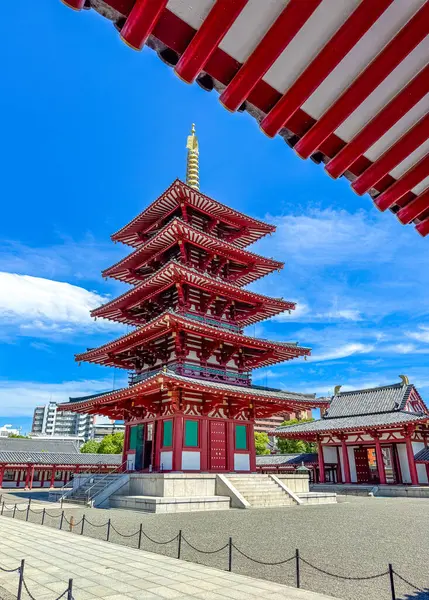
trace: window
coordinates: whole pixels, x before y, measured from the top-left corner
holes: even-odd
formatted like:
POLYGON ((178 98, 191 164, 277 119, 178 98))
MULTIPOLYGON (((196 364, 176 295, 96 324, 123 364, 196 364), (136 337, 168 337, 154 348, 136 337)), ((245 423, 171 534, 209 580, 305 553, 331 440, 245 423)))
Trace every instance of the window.
POLYGON ((185 426, 184 445, 188 447, 198 447, 198 428, 199 424, 197 420, 191 420, 185 419, 185 426))
POLYGON ((247 436, 246 425, 236 425, 235 428, 235 446, 236 450, 247 450, 247 436))
POLYGON ((167 420, 163 422, 163 447, 168 447, 172 446, 172 424, 173 426, 172 420, 167 420))

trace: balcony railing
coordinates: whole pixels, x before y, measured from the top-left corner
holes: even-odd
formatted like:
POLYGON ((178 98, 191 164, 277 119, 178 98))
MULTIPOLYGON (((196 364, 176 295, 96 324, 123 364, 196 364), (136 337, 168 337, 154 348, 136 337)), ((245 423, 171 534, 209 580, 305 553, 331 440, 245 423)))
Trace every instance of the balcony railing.
MULTIPOLYGON (((240 385, 251 386, 251 375, 249 372, 241 373, 208 367, 204 367, 196 364, 186 363, 176 363, 168 365, 168 369, 178 374, 204 380, 216 381, 236 385, 240 385)), ((140 374, 130 373, 129 378, 129 385, 134 385, 145 380, 160 370, 158 366, 140 374)))

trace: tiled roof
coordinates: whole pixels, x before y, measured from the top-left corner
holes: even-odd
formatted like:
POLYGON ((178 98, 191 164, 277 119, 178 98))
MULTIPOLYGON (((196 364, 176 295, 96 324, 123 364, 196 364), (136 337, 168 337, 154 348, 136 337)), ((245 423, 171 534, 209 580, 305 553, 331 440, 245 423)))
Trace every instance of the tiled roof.
POLYGON ((75 453, 47 452, 34 452, 12 451, 0 451, 0 464, 28 464, 51 465, 69 465, 74 466, 83 465, 87 466, 96 465, 104 465, 119 466, 122 461, 122 454, 97 454, 75 453))
POLYGON ((256 466, 283 466, 294 465, 292 466, 301 465, 303 461, 305 464, 312 464, 318 462, 318 457, 317 453, 304 453, 300 454, 286 454, 260 455, 256 456, 256 466))
POLYGON ((69 401, 72 402, 76 402, 89 400, 93 399, 112 393, 113 389, 108 391, 102 392, 86 396, 80 397, 69 397, 69 401))
POLYGON ((77 442, 73 440, 55 439, 45 439, 33 438, 29 439, 23 438, 4 438, 0 437, 0 452, 47 452, 75 454, 79 454, 79 446, 77 442))
POLYGON ((423 463, 429 463, 429 448, 424 448, 415 454, 415 458, 416 462, 423 463))
POLYGON ((393 411, 388 413, 382 413, 367 415, 361 415, 345 417, 321 419, 316 421, 287 426, 281 426, 275 429, 275 434, 290 434, 293 438, 293 434, 318 433, 340 430, 354 430, 359 428, 364 429, 413 422, 423 422, 429 420, 429 416, 420 414, 402 411, 393 411))
POLYGON ((324 418, 331 418, 351 416, 394 411, 403 409, 414 385, 405 385, 399 382, 399 384, 367 389, 342 392, 332 397, 331 403, 326 413, 324 418))

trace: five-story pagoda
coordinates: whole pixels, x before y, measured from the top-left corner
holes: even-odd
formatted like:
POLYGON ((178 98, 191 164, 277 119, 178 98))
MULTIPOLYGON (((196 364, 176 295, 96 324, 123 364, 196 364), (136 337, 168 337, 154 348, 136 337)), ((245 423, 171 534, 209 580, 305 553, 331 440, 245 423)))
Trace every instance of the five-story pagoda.
POLYGON ((104 276, 121 280, 132 286, 125 294, 92 311, 92 315, 132 325, 133 331, 102 346, 76 356, 76 360, 121 368, 130 372, 129 387, 61 405, 60 410, 99 414, 126 421, 124 459, 129 470, 180 471, 255 471, 254 419, 285 412, 298 412, 321 404, 311 395, 298 394, 251 385, 251 370, 310 354, 310 350, 288 342, 283 343, 254 338, 243 333, 243 327, 296 307, 293 302, 263 296, 242 287, 269 273, 282 268, 282 263, 250 252, 244 248, 276 228, 240 213, 199 192, 198 145, 194 125, 188 140, 187 183, 176 180, 164 193, 133 220, 113 235, 112 239, 136 248, 128 256, 103 272, 104 276))

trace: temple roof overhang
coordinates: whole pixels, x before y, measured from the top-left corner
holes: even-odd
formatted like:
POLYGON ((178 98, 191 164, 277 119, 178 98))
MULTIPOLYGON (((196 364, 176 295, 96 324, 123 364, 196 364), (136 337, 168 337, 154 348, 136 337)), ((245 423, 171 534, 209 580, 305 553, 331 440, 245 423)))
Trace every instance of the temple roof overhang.
POLYGON ((96 454, 80 453, 42 452, 20 451, 0 451, 0 465, 6 465, 12 467, 32 465, 43 466, 47 468, 51 466, 62 467, 79 467, 83 468, 88 467, 97 467, 104 466, 119 467, 122 462, 122 458, 121 454, 96 454))
POLYGON ((284 263, 255 254, 239 248, 232 244, 201 231, 178 218, 174 218, 160 230, 149 240, 142 245, 134 252, 106 270, 101 274, 105 277, 110 277, 133 284, 139 284, 144 276, 133 273, 161 253, 179 243, 186 242, 216 256, 221 256, 228 260, 233 261, 243 266, 243 273, 234 273, 233 281, 237 286, 245 285, 273 271, 282 269, 284 263))
POLYGON ((286 411, 295 411, 326 406, 326 401, 318 399, 313 394, 304 394, 259 387, 244 386, 201 380, 179 375, 171 371, 165 370, 156 373, 152 376, 141 382, 129 387, 107 393, 100 397, 80 402, 65 403, 58 406, 58 410, 85 413, 89 412, 102 414, 111 410, 119 410, 121 403, 128 401, 145 403, 145 396, 150 396, 162 389, 185 389, 212 395, 221 399, 225 397, 242 400, 254 404, 255 410, 255 416, 280 413, 286 411))
POLYGON ((261 352, 254 357, 255 363, 247 368, 257 368, 289 360, 297 357, 310 355, 311 350, 292 342, 276 342, 255 338, 232 332, 222 328, 203 324, 172 312, 167 311, 138 329, 104 345, 75 356, 76 361, 82 361, 111 366, 118 366, 124 368, 130 368, 125 364, 118 363, 116 356, 127 351, 131 355, 142 346, 154 341, 172 332, 182 331, 186 333, 193 333, 205 340, 212 340, 236 347, 238 351, 245 349, 261 352))
POLYGON ((352 433, 357 433, 378 430, 400 426, 413 426, 429 422, 429 415, 425 415, 403 411, 393 411, 383 413, 333 418, 329 418, 288 426, 280 426, 270 433, 276 437, 281 437, 293 439, 313 439, 317 435, 341 433, 343 432, 352 433))
POLYGON ((276 468, 280 467, 284 468, 289 467, 295 469, 303 464, 313 466, 318 464, 318 453, 302 453, 300 454, 280 454, 256 455, 256 463, 257 467, 271 467, 276 468))
POLYGON ((257 307, 257 310, 242 318, 237 317, 237 323, 241 328, 261 320, 269 318, 287 310, 294 310, 296 305, 292 302, 281 299, 268 297, 236 286, 228 283, 219 278, 203 274, 195 269, 172 260, 154 274, 134 288, 91 312, 91 317, 101 317, 129 324, 136 324, 140 322, 128 312, 139 305, 142 301, 146 300, 155 294, 167 289, 179 282, 185 283, 208 293, 226 297, 236 302, 241 302, 257 307))
POLYGON ((145 232, 182 205, 191 207, 206 215, 211 219, 216 219, 233 228, 234 243, 240 247, 244 247, 254 242, 268 233, 275 231, 275 226, 263 222, 248 216, 233 209, 205 195, 177 179, 165 192, 128 224, 111 236, 113 241, 120 241, 131 246, 138 247, 143 243, 140 234, 145 232))
MULTIPOLYGON (((429 235, 429 162, 428 147, 429 118, 428 111, 429 87, 428 41, 429 1, 353 0, 331 4, 330 0, 315 2, 228 2, 178 0, 154 1, 155 8, 146 12, 132 0, 98 0, 90 2, 94 9, 116 23, 122 37, 131 46, 146 43, 188 83, 195 81, 205 90, 219 90, 221 103, 230 110, 246 110, 260 123, 260 127, 270 138, 279 133, 299 157, 326 164, 325 170, 335 179, 344 174, 352 183, 352 189, 361 195, 368 192, 381 210, 390 209, 403 224, 413 222, 421 236, 429 235)), ((82 8, 86 0, 67 0, 73 7, 82 8)))

